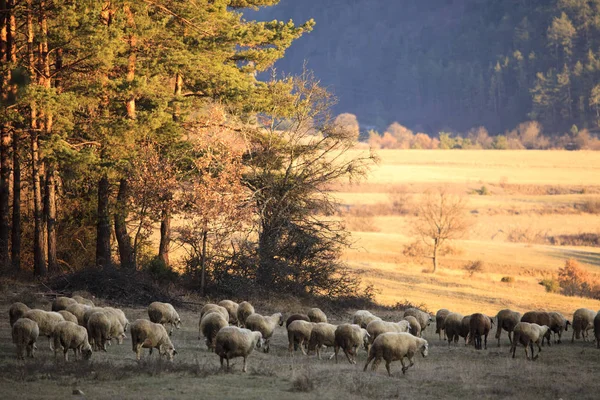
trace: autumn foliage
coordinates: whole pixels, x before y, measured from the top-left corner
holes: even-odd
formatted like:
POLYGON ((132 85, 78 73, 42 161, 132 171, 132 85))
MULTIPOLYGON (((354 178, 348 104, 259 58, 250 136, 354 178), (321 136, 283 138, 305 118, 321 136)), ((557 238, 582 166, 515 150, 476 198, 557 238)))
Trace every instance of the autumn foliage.
POLYGON ((562 291, 562 293, 568 296, 577 296, 599 298, 600 296, 600 283, 591 274, 581 267, 577 261, 573 259, 568 259, 565 263, 564 267, 559 269, 558 274, 558 281, 562 291))

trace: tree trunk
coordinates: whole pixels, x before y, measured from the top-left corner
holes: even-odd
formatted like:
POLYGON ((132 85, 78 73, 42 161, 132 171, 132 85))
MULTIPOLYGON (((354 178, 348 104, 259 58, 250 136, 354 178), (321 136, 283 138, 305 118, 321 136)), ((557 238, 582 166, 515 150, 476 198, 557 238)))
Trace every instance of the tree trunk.
POLYGON ((20 270, 21 248, 21 176, 19 150, 19 135, 15 132, 13 135, 13 199, 12 222, 11 254, 12 262, 12 266, 15 271, 20 270))
MULTIPOLYGON (((45 276, 47 271, 46 266, 44 243, 43 215, 42 196, 40 177, 39 146, 37 130, 34 126, 32 130, 31 139, 32 169, 33 186, 34 208, 34 275, 41 277, 45 276)), ((32 113, 32 123, 35 123, 35 109, 32 113)))
POLYGON ((256 278, 258 283, 267 288, 275 282, 275 258, 273 252, 277 239, 275 234, 271 228, 263 226, 262 230, 259 234, 258 253, 259 261, 256 278))
POLYGON ((437 269, 438 263, 438 251, 439 243, 437 239, 434 241, 433 256, 433 271, 431 272, 435 273, 437 269))
POLYGON ((206 275, 206 266, 205 262, 206 258, 207 233, 207 231, 203 231, 202 236, 202 248, 200 264, 201 270, 200 293, 201 297, 205 295, 206 275))
POLYGON ((3 124, 0 128, 0 161, 1 165, 0 170, 0 270, 6 270, 10 266, 9 247, 10 225, 10 177, 12 160, 10 156, 11 142, 11 136, 9 126, 3 124))
POLYGON ((46 218, 47 238, 48 270, 50 274, 55 274, 59 272, 59 270, 56 251, 57 251, 56 226, 56 181, 54 168, 50 166, 49 167, 46 172, 45 199, 45 212, 46 218))
MULTIPOLYGON (((130 83, 135 79, 135 75, 137 52, 136 45, 137 47, 137 38, 133 32, 128 37, 127 43, 128 41, 129 50, 127 70, 126 80, 130 83)), ((135 94, 131 92, 126 102, 127 117, 130 119, 136 119, 136 109, 135 94)), ((129 5, 125 5, 123 8, 126 16, 128 29, 129 28, 132 32, 136 27, 133 11, 132 13, 129 5)))
POLYGON ((108 178, 105 174, 98 182, 98 199, 97 212, 97 232, 96 255, 96 267, 107 267, 111 266, 111 257, 110 236, 111 232, 110 221, 109 207, 110 187, 108 178))
POLYGON ((171 230, 171 221, 170 210, 167 205, 162 211, 161 217, 160 236, 159 252, 158 256, 163 262, 165 266, 169 266, 169 253, 171 230))
POLYGON ((127 179, 123 178, 120 181, 117 197, 117 201, 116 210, 114 215, 115 235, 118 243, 120 262, 122 268, 133 269, 135 265, 133 257, 133 251, 131 241, 131 239, 127 230, 126 220, 128 215, 129 199, 129 187, 127 179))

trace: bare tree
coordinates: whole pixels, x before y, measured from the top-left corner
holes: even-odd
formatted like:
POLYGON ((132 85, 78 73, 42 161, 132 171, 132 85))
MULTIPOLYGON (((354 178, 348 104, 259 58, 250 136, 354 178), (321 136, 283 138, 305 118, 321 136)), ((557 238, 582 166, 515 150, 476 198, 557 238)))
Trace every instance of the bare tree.
POLYGON ((423 197, 417 207, 418 215, 413 226, 415 232, 431 251, 433 263, 433 272, 437 271, 438 263, 438 257, 439 251, 446 241, 459 238, 463 236, 471 224, 466 213, 466 201, 464 197, 455 196, 450 194, 443 190, 435 192, 427 192, 423 197))

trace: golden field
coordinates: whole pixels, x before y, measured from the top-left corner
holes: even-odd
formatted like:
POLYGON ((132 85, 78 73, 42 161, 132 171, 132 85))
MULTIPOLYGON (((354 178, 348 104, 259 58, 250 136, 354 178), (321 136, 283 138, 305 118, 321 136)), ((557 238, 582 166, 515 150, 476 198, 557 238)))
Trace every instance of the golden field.
POLYGON ((334 188, 334 195, 340 203, 346 225, 352 233, 353 247, 345 252, 345 259, 350 266, 361 272, 365 282, 374 285, 377 291, 376 299, 384 304, 408 301, 414 304, 422 304, 433 311, 443 307, 466 314, 479 311, 492 314, 505 307, 524 311, 534 309, 556 310, 568 314, 581 307, 600 309, 600 301, 549 293, 538 283, 542 278, 554 276, 566 259, 573 258, 595 276, 600 277, 600 248, 579 246, 556 246, 545 243, 544 238, 587 233, 600 234, 600 212, 584 208, 586 204, 597 204, 600 200, 600 153, 579 151, 404 150, 381 150, 376 153, 380 160, 363 181, 353 184, 341 184, 334 188), (441 267, 435 274, 429 273, 431 260, 421 258, 408 258, 403 255, 403 247, 415 240, 411 227, 414 205, 424 191, 440 189, 466 197, 473 225, 465 237, 451 243, 454 252, 441 258, 441 267), (469 277, 463 267, 468 261, 484 261, 484 270, 469 277), (405 212, 390 212, 393 201, 402 203, 405 212), (502 277, 512 277, 513 283, 501 283, 502 277))

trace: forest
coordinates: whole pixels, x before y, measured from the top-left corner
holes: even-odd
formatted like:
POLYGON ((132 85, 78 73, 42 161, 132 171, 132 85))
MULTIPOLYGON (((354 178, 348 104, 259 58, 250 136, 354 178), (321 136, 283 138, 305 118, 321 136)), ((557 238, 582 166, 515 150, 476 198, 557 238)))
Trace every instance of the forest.
POLYGON ((328 1, 308 0, 302 1, 282 0, 278 6, 248 13, 248 18, 305 20, 313 17, 316 22, 313 32, 300 38, 275 65, 281 72, 294 73, 300 71, 304 62, 340 100, 334 109, 338 113, 346 112, 355 114, 363 127, 381 132, 395 121, 412 130, 436 136, 439 131, 464 133, 481 125, 493 134, 501 134, 528 120, 540 122, 547 134, 562 135, 574 126, 596 132, 600 122, 600 1, 560 0, 409 0, 392 2, 384 0, 328 1))
POLYGON ((329 111, 335 100, 309 72, 260 82, 255 75, 268 69, 296 39, 311 30, 315 21, 308 19, 302 23, 246 21, 239 10, 276 4, 276 0, 133 1, 92 1, 1 0, 0 29, 1 168, 0 179, 0 266, 3 274, 49 278, 90 268, 100 270, 147 271, 167 283, 182 274, 201 294, 218 287, 221 293, 236 289, 246 280, 293 293, 341 296, 356 292, 358 282, 337 259, 346 238, 336 221, 313 217, 332 213, 333 202, 322 188, 330 181, 362 175, 373 157, 331 158, 330 153, 341 155, 356 143, 358 133, 335 126, 329 111), (175 271, 170 255, 175 247, 182 255, 175 271))

